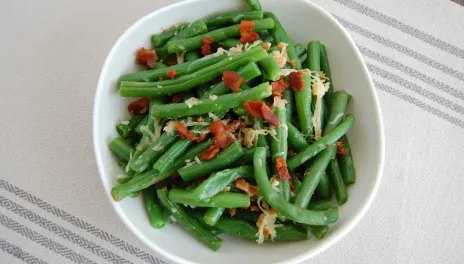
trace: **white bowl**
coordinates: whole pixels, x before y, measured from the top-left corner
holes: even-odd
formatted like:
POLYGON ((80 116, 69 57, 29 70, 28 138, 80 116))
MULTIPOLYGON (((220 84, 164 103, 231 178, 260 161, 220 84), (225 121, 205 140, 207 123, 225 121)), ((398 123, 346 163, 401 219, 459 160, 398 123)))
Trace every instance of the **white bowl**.
POLYGON ((178 3, 155 11, 144 17, 131 26, 119 39, 111 50, 102 69, 95 97, 93 125, 94 146, 98 167, 105 191, 116 211, 128 228, 148 246, 172 262, 181 263, 295 263, 308 259, 332 245, 350 231, 366 212, 373 200, 380 183, 384 157, 384 138, 379 103, 370 77, 363 60, 350 36, 331 15, 310 1, 300 0, 261 0, 264 10, 275 12, 295 43, 305 43, 318 38, 327 48, 335 87, 346 90, 354 96, 349 108, 357 119, 349 134, 357 173, 357 183, 349 187, 349 201, 340 208, 338 222, 330 226, 329 231, 321 241, 311 238, 307 241, 284 243, 267 243, 261 245, 248 241, 225 236, 221 249, 217 252, 212 251, 177 225, 169 225, 158 231, 151 227, 145 213, 141 199, 125 199, 120 202, 113 202, 110 191, 121 171, 115 158, 107 147, 111 139, 116 137, 115 124, 122 120, 128 120, 127 105, 130 100, 119 97, 117 81, 121 75, 135 70, 134 57, 137 50, 141 47, 150 47, 149 35, 178 22, 193 21, 215 13, 247 9, 242 0, 219 1, 215 0, 193 0, 178 3))

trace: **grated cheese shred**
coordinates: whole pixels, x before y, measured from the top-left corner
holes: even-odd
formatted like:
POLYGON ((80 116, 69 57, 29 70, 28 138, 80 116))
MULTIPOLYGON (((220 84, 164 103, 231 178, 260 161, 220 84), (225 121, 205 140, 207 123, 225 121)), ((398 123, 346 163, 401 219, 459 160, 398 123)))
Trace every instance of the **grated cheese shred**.
POLYGON ((315 139, 316 141, 320 139, 322 135, 322 116, 321 118, 322 101, 323 97, 328 90, 329 88, 329 82, 324 83, 322 82, 324 81, 320 79, 318 74, 317 74, 313 76, 312 81, 312 94, 316 96, 316 102, 315 106, 314 115, 312 119, 311 120, 313 124, 315 131, 315 139))

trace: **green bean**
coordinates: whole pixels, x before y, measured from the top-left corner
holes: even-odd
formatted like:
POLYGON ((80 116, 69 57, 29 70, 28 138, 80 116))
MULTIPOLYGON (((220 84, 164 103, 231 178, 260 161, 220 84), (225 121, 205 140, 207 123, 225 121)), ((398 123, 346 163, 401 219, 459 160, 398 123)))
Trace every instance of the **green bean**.
POLYGON ((136 126, 135 131, 136 133, 140 135, 141 133, 142 135, 142 131, 140 130, 142 126, 146 126, 146 124, 148 120, 148 115, 144 115, 144 117, 140 123, 136 126))
POLYGON ((311 201, 308 205, 308 209, 313 210, 326 210, 332 208, 332 204, 331 200, 319 200, 317 201, 311 201))
POLYGON ((338 155, 338 159, 345 184, 351 184, 355 183, 355 171, 353 163, 352 153, 351 148, 349 144, 347 136, 346 135, 342 137, 342 139, 344 143, 344 147, 348 149, 348 151, 346 155, 338 155))
POLYGON ((206 180, 197 187, 194 192, 193 198, 197 200, 205 200, 210 198, 223 191, 225 187, 229 186, 232 183, 237 179, 241 177, 248 178, 253 176, 253 168, 250 166, 242 166, 235 168, 222 170, 222 171, 215 172, 206 180))
POLYGON ((309 69, 313 72, 319 73, 320 71, 320 41, 316 40, 312 40, 314 41, 309 42, 307 46, 307 54, 309 61, 309 69))
POLYGON ((168 118, 174 118, 193 115, 198 115, 227 110, 242 105, 244 102, 252 100, 259 100, 270 96, 272 92, 272 88, 268 83, 264 83, 258 86, 257 86, 252 89, 234 93, 218 96, 215 100, 209 99, 196 100, 191 106, 184 103, 176 104, 154 105, 153 110, 153 115, 159 118, 163 117, 168 118))
POLYGON ((166 208, 171 212, 173 217, 181 224, 191 233, 200 240, 204 242, 210 248, 216 251, 220 248, 222 241, 220 238, 215 235, 209 230, 203 226, 196 220, 188 215, 181 206, 171 201, 168 197, 168 193, 166 188, 157 190, 158 196, 162 204, 166 208))
POLYGON ((287 164, 289 169, 293 170, 311 158, 317 155, 317 154, 328 147, 326 146, 334 143, 346 133, 350 129, 354 122, 354 117, 352 114, 348 114, 343 122, 338 126, 330 133, 326 135, 306 148, 295 156, 288 160, 287 164))
MULTIPOLYGON (((231 26, 214 30, 204 34, 198 35, 194 37, 179 40, 171 41, 167 44, 169 53, 177 53, 199 48, 203 45, 201 40, 206 37, 211 37, 214 43, 230 38, 240 36, 239 24, 231 26)), ((254 20, 255 24, 254 32, 258 32, 262 30, 274 28, 274 22, 270 19, 261 19, 259 20, 254 20)))
POLYGON ((152 188, 147 188, 142 191, 142 197, 145 203, 146 211, 151 223, 152 227, 158 229, 162 228, 165 226, 165 222, 164 217, 161 211, 161 208, 156 198, 156 190, 152 188))
POLYGON ((131 154, 134 150, 132 146, 124 139, 120 137, 117 137, 111 141, 109 145, 109 149, 119 157, 125 161, 129 161, 131 154))
POLYGON ((161 62, 157 62, 154 66, 153 69, 164 69, 168 68, 168 66, 161 62))
POLYGON ((124 97, 135 97, 146 96, 169 95, 175 93, 184 91, 210 81, 217 77, 222 75, 224 71, 234 71, 250 62, 256 62, 267 56, 267 54, 259 45, 246 52, 230 57, 196 72, 182 76, 173 80, 169 80, 157 82, 134 82, 122 81, 120 85, 120 95, 124 97))
POLYGON ((261 11, 262 9, 261 5, 259 0, 245 0, 245 3, 249 6, 251 10, 257 11, 261 11))
POLYGON ((184 181, 190 181, 202 176, 207 175, 218 170, 225 168, 230 164, 239 159, 244 153, 240 143, 234 141, 230 146, 217 154, 213 159, 206 161, 202 161, 201 164, 196 163, 188 167, 184 167, 178 170, 180 175, 184 181))
MULTIPOLYGON (((288 129, 286 117, 285 103, 278 102, 274 104, 274 112, 279 122, 280 126, 275 128, 276 132, 275 138, 272 136, 271 143, 271 156, 273 163, 273 171, 277 174, 276 167, 276 158, 280 157, 287 161, 288 143, 288 129)), ((285 199, 289 202, 291 193, 289 181, 287 180, 279 180, 280 193, 285 199)))
POLYGON ((221 217, 224 212, 226 208, 218 207, 210 207, 205 213, 203 219, 205 223, 211 226, 214 226, 221 217))
POLYGON ((311 79, 310 75, 304 73, 302 74, 304 85, 303 89, 294 93, 295 95, 295 103, 299 120, 301 132, 306 136, 311 136, 313 133, 313 126, 311 121, 313 114, 311 110, 311 79))
MULTIPOLYGON (((276 43, 272 36, 270 35, 268 31, 262 31, 260 35, 261 39, 264 43, 271 43, 273 45, 277 44, 276 43)), ((269 50, 268 52, 270 53, 269 50)))
POLYGON ((171 218, 171 214, 168 210, 164 209, 162 211, 162 215, 163 213, 165 223, 173 224, 173 222, 171 218))
POLYGON ((332 195, 331 189, 330 188, 330 184, 328 175, 324 172, 316 188, 316 192, 321 198, 326 199, 330 199, 332 195))
POLYGON ((281 70, 279 66, 276 62, 272 57, 269 56, 263 59, 258 62, 259 64, 262 68, 264 73, 267 78, 273 81, 280 79, 281 74, 281 70))
POLYGON ((263 15, 262 11, 250 11, 246 12, 240 11, 239 12, 235 12, 223 13, 216 15, 211 16, 205 19, 205 23, 209 26, 214 26, 219 27, 227 25, 240 23, 243 20, 254 20, 263 19, 263 15))
MULTIPOLYGON (((269 157, 270 155, 270 147, 266 137, 266 135, 260 134, 258 137, 257 146, 266 148, 266 153, 269 157)), ((259 117, 254 119, 253 129, 258 130, 263 128, 263 118, 259 117)))
POLYGON ((187 62, 192 62, 197 60, 201 58, 201 55, 199 50, 190 50, 192 51, 188 51, 185 55, 185 58, 187 62))
POLYGON ((265 12, 264 15, 265 18, 270 18, 272 19, 274 23, 274 27, 269 30, 275 41, 277 43, 283 42, 287 44, 287 45, 286 49, 290 60, 291 62, 293 60, 296 66, 295 68, 298 70, 302 69, 302 66, 299 57, 296 52, 294 47, 293 42, 278 19, 273 13, 269 12, 265 12))
POLYGON ((288 130, 288 141, 291 146, 298 152, 302 152, 305 148, 309 147, 309 144, 308 144, 305 136, 294 126, 289 122, 287 122, 288 130))
POLYGON ((237 219, 240 219, 245 220, 249 222, 255 223, 257 222, 259 218, 259 214, 255 212, 251 211, 247 209, 236 209, 235 215, 233 217, 237 219))
POLYGON ((127 182, 132 179, 134 175, 124 175, 120 177, 116 180, 117 185, 118 184, 123 184, 127 182))
POLYGON ((185 28, 173 36, 169 41, 169 42, 193 37, 202 34, 207 33, 208 31, 206 23, 202 20, 197 20, 188 25, 189 26, 185 28))
POLYGON ((195 192, 191 190, 190 191, 178 189, 172 189, 169 193, 169 199, 175 203, 179 203, 190 206, 201 207, 214 207, 233 208, 237 208, 248 207, 250 204, 250 199, 247 194, 228 192, 223 192, 219 193, 205 201, 199 201, 195 199, 193 193, 195 192))
POLYGON ((335 145, 331 145, 329 148, 321 152, 311 164, 308 168, 305 173, 303 182, 299 192, 295 199, 294 204, 302 208, 306 208, 307 207, 312 196, 331 159, 335 157, 336 148, 335 145))
POLYGON ((180 139, 180 140, 173 144, 158 160, 154 163, 153 168, 156 172, 163 173, 170 169, 171 168, 176 159, 183 154, 186 150, 186 149, 194 142, 188 139, 180 139))
POLYGON ((345 184, 343 180, 343 178, 339 168, 339 164, 337 159, 333 159, 329 164, 327 169, 327 173, 330 177, 333 188, 335 192, 336 198, 339 205, 343 204, 348 200, 348 196, 345 184))
POLYGON ((170 54, 168 51, 167 45, 164 45, 160 47, 156 47, 155 49, 157 56, 160 60, 160 61, 164 61, 170 54))
POLYGON ((115 201, 119 201, 128 196, 139 191, 147 188, 175 174, 176 170, 173 169, 165 173, 158 173, 153 170, 149 170, 143 173, 137 175, 124 184, 117 185, 112 188, 111 192, 112 196, 115 201))
POLYGON ((154 161, 158 158, 163 154, 165 149, 170 147, 179 137, 177 132, 173 133, 169 133, 165 132, 152 144, 129 165, 135 171, 139 173, 143 172, 151 166, 153 165, 154 161))
POLYGON ((324 135, 325 135, 331 132, 334 128, 340 124, 343 119, 343 118, 346 108, 348 102, 349 94, 342 90, 337 90, 333 95, 332 100, 332 104, 330 108, 330 114, 328 118, 328 121, 325 127, 324 131, 324 135))
POLYGON ((176 25, 169 29, 163 32, 156 34, 151 35, 151 40, 153 47, 158 47, 164 44, 165 43, 175 35, 182 30, 187 27, 189 23, 183 23, 176 25))
MULTIPOLYGON (((245 79, 241 86, 241 90, 243 90, 242 85, 243 87, 248 86, 246 83, 254 78, 259 76, 261 75, 261 71, 255 62, 251 62, 238 69, 236 73, 245 79)), ((200 99, 206 99, 210 97, 211 95, 215 95, 218 96, 226 94, 231 93, 231 90, 225 85, 224 81, 222 81, 216 84, 207 91, 204 94, 200 99)))
POLYGON ((185 165, 185 160, 191 160, 200 155, 214 143, 213 139, 207 139, 207 140, 200 143, 194 146, 193 146, 185 152, 185 154, 176 160, 173 165, 173 168, 178 169, 185 165))
POLYGON ((296 54, 298 57, 302 57, 306 52, 306 49, 303 44, 299 43, 294 46, 296 54))
POLYGON ((192 73, 214 64, 222 60, 228 56, 226 55, 218 56, 214 55, 210 55, 197 60, 162 68, 157 68, 149 70, 137 72, 129 74, 123 75, 120 79, 120 81, 133 81, 137 82, 140 81, 149 82, 158 81, 160 77, 164 79, 170 78, 165 74, 169 71, 175 70, 177 72, 175 80, 180 79, 177 77, 184 75, 192 73))
POLYGON ((290 241, 307 240, 308 236, 307 231, 302 228, 299 227, 292 224, 284 223, 283 222, 283 226, 277 227, 276 230, 276 235, 275 240, 280 241, 290 241))
POLYGON ((268 177, 266 165, 266 152, 265 148, 257 147, 254 158, 254 173, 260 192, 266 202, 280 214, 285 217, 296 222, 314 225, 326 225, 334 222, 338 220, 338 209, 334 208, 323 211, 313 211, 301 208, 288 202, 277 192, 273 189, 268 177))
POLYGON ((146 115, 135 115, 137 116, 133 116, 129 121, 128 124, 120 124, 116 125, 116 129, 119 135, 123 138, 128 138, 130 134, 134 131, 138 124, 142 121, 145 116, 146 115))
POLYGON ((295 106, 294 91, 290 89, 286 89, 282 94, 282 99, 287 101, 286 107, 287 119, 289 123, 293 118, 293 115, 295 106))
POLYGON ((238 107, 234 107, 233 110, 234 113, 239 116, 246 116, 248 113, 244 107, 242 106, 236 106, 238 107))
POLYGON ((323 237, 327 232, 329 227, 326 225, 321 226, 309 225, 302 225, 318 239, 322 239, 323 237))
POLYGON ((224 39, 224 40, 219 42, 218 44, 225 49, 228 49, 236 47, 239 45, 243 45, 243 44, 239 39, 229 38, 228 39, 224 39))
POLYGON ((325 46, 321 44, 320 47, 320 66, 322 71, 328 79, 330 83, 329 84, 329 88, 324 97, 324 98, 326 102, 329 107, 331 106, 331 101, 333 93, 333 82, 329 63, 325 46))

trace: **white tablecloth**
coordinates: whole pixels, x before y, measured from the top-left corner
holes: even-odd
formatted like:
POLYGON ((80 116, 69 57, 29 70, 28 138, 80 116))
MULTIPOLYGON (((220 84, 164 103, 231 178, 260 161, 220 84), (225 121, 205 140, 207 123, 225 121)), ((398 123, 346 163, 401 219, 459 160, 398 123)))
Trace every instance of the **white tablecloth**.
MULTIPOLYGON (((0 1, 0 77, 1 82, 0 111, 0 263, 15 263, 23 261, 33 263, 107 262, 158 263, 157 254, 146 247, 124 227, 104 195, 95 164, 92 143, 92 112, 94 92, 101 67, 110 48, 122 32, 138 19, 153 10, 174 2, 170 0, 148 1, 104 1, 27 0, 23 1, 0 1)), ((365 217, 346 237, 329 249, 306 263, 462 263, 464 255, 464 164, 463 160, 464 134, 464 7, 447 0, 372 1, 350 0, 314 0, 318 4, 330 11, 348 30, 358 45, 374 78, 381 104, 386 133, 386 161, 383 181, 375 201, 365 217)))

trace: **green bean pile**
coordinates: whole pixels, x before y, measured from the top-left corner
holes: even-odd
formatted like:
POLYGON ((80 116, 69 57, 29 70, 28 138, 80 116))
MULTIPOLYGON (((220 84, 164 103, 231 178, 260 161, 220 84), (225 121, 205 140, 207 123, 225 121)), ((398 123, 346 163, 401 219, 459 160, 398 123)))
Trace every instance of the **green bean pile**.
POLYGON ((120 95, 124 97, 141 97, 127 106, 132 118, 115 126, 119 136, 110 142, 109 148, 117 157, 125 175, 118 178, 111 192, 115 201, 142 194, 149 220, 153 228, 162 228, 168 223, 176 222, 216 252, 223 241, 218 235, 227 234, 258 242, 278 240, 292 241, 308 239, 309 232, 319 240, 327 233, 329 224, 338 221, 338 209, 335 204, 342 205, 349 199, 346 186, 355 182, 355 174, 350 146, 346 134, 354 123, 354 115, 345 112, 351 96, 343 90, 334 91, 326 48, 316 39, 306 45, 294 44, 275 14, 263 11, 258 0, 245 0, 252 11, 223 13, 190 23, 181 23, 150 37, 154 50, 142 49, 138 55, 138 62, 150 68, 120 77, 120 95))

